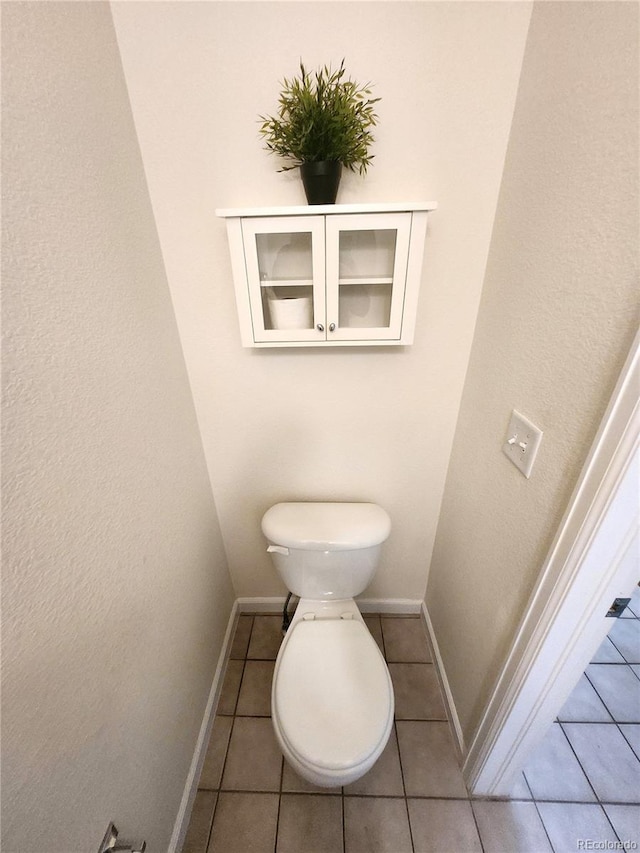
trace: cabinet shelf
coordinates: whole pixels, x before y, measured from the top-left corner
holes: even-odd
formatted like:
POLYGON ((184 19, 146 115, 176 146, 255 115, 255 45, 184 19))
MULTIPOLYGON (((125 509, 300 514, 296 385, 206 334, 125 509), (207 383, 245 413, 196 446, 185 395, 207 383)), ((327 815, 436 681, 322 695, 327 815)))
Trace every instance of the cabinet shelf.
POLYGON ((313 280, 309 278, 310 279, 262 279, 260 282, 261 287, 313 287, 313 280))
POLYGON ((378 277, 360 276, 358 277, 339 278, 338 281, 339 286, 360 285, 366 284, 367 285, 393 285, 393 276, 378 277))
MULTIPOLYGON (((378 277, 360 276, 356 277, 341 278, 337 281, 340 286, 359 285, 393 285, 393 276, 378 277)), ((310 287, 314 284, 312 279, 262 279, 260 282, 261 287, 310 287)))

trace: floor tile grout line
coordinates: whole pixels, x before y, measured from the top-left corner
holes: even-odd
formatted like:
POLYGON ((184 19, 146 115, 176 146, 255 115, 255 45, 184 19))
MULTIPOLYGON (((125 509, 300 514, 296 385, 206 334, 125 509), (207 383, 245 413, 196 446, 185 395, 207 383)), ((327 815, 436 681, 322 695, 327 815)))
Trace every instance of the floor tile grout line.
MULTIPOLYGON (((635 759, 640 763, 640 757, 636 752, 632 744, 625 735, 621 728, 622 725, 639 725, 639 723, 628 723, 624 721, 620 722, 613 720, 612 722, 606 721, 562 721, 558 720, 558 724, 579 725, 596 725, 615 726, 618 730, 624 741, 629 747, 635 759)), ((588 775, 582 766, 582 763, 578 760, 581 767, 587 776, 588 779, 588 775)), ((562 730, 568 739, 567 733, 562 730)), ((638 801, 640 802, 640 796, 638 801)))
POLYGON ((344 786, 341 786, 341 793, 342 827, 342 847, 343 853, 345 853, 346 849, 346 818, 345 799, 344 786))
POLYGON ((546 837, 549 843, 550 849, 555 852, 555 848, 553 844, 543 816, 538 806, 538 801, 533 795, 533 791, 526 777, 526 775, 523 770, 522 776, 523 775, 526 785, 532 797, 532 801, 542 825, 546 837))
POLYGON ((402 783, 403 797, 405 804, 405 809, 406 809, 410 840, 411 840, 412 849, 415 853, 415 844, 413 838, 413 833, 410 816, 408 801, 408 797, 406 788, 403 764, 400 750, 398 733, 397 728, 397 721, 394 717, 393 727, 398 753, 398 758, 400 769, 402 783))
POLYGON ((585 725, 600 725, 609 726, 632 725, 640 725, 640 722, 628 721, 604 720, 600 720, 596 719, 592 720, 577 720, 556 718, 555 722, 565 724, 584 726, 585 725))
MULTIPOLYGON (((507 799, 491 797, 478 797, 471 795, 465 797, 442 794, 434 795, 408 794, 369 794, 360 792, 352 794, 343 794, 344 799, 385 799, 402 800, 407 799, 466 802, 526 803, 573 805, 630 806, 634 807, 640 805, 638 801, 604 799, 604 800, 557 799, 541 797, 512 797, 507 799)), ((267 794, 278 795, 280 791, 273 789, 227 788, 198 788, 199 791, 208 793, 267 794)), ((342 796, 333 791, 326 793, 319 791, 283 791, 282 795, 297 797, 335 797, 342 796)))
POLYGON ((219 806, 220 796, 219 790, 216 795, 216 799, 211 817, 211 821, 205 847, 205 853, 207 852, 211 843, 215 818, 219 806))
POLYGON ((280 829, 280 817, 282 801, 282 792, 284 765, 284 758, 281 759, 278 799, 278 804, 276 820, 276 829, 274 841, 274 853, 277 853, 278 841, 278 837, 280 829))
MULTIPOLYGON (((615 717, 602 696, 600 694, 597 688, 593 682, 589 677, 588 672, 587 672, 589 664, 585 669, 583 674, 594 691, 596 695, 602 704, 614 723, 616 722, 615 717)), ((604 664, 605 667, 611 664, 604 664)), ((600 722, 598 721, 592 721, 595 722, 600 722)), ((558 720, 560 722, 559 717, 558 720)))
MULTIPOLYGON (((541 797, 533 800, 537 803, 546 804, 577 805, 591 805, 612 806, 638 806, 640 803, 627 801, 613 800, 598 800, 600 801, 586 800, 556 799, 541 797)), ((507 802, 511 802, 513 800, 507 800, 507 802)), ((524 800, 520 800, 518 801, 527 802, 524 800)))
POLYGON ((637 747, 635 748, 628 738, 625 734, 620 725, 640 725, 637 723, 623 723, 621 724, 617 724, 619 729, 620 733, 626 742, 637 759, 640 761, 640 754, 636 751, 637 747))
POLYGON ((568 735, 564 728, 562 723, 558 723, 563 734, 569 745, 571 750, 577 761, 579 766, 596 798, 597 802, 601 804, 600 798, 590 778, 574 748, 568 735))
POLYGON ((605 818, 609 824, 616 838, 619 842, 623 842, 623 840, 618 833, 609 816, 606 809, 601 803, 601 807, 604 814, 605 818))
POLYGON ((473 803, 470 796, 468 800, 477 834, 480 844, 483 853, 485 849, 477 818, 475 811, 473 807, 473 803))
POLYGON ((610 633, 607 636, 623 659, 623 660, 628 666, 632 663, 636 663, 638 662, 626 660, 627 658, 620 648, 616 644, 615 640, 611 638, 610 633))
POLYGON ((620 726, 625 724, 623 723, 616 723, 617 728, 624 741, 627 743, 632 753, 639 763, 640 761, 640 757, 636 753, 633 747, 625 736, 620 726))
MULTIPOLYGON (((596 694, 605 707, 607 711, 610 715, 614 723, 618 724, 625 721, 616 720, 616 717, 603 697, 598 690, 597 686, 593 682, 589 677, 586 669, 585 672, 585 676, 589 682, 596 693, 596 694)), ((626 663, 624 664, 635 676, 635 674, 630 664, 626 663)), ((598 720, 593 722, 599 722, 598 720)))

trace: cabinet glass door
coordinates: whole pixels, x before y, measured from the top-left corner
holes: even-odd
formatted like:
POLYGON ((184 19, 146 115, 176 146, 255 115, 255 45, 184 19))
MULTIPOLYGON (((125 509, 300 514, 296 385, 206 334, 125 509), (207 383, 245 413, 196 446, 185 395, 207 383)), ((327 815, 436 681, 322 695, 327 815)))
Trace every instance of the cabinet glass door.
POLYGON ((411 213, 369 214, 328 217, 326 229, 327 281, 327 304, 328 340, 387 340, 400 339, 411 221, 411 213))
POLYGON ((324 219, 318 216, 259 218, 243 220, 242 225, 254 338, 256 342, 273 342, 325 340, 324 249, 324 219))

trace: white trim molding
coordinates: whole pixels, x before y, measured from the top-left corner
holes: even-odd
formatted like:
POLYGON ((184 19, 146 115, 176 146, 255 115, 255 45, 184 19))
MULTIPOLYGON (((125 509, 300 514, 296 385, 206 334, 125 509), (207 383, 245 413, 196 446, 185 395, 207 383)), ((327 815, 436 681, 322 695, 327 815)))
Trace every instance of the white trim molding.
POLYGON ((280 597, 242 597, 237 599, 236 604, 241 614, 265 613, 266 614, 282 614, 286 598, 282 596, 280 597))
POLYGON ((466 752, 463 732, 457 712, 452 691, 449 684, 444 665, 426 603, 421 602, 421 615, 424 621, 429 638, 434 660, 434 664, 445 702, 447 714, 459 760, 461 761, 466 752))
MULTIPOLYGON (((356 598, 357 605, 362 613, 377 613, 401 615, 419 615, 422 601, 418 599, 362 598, 356 598)), ((279 614, 283 612, 286 597, 243 597, 236 600, 240 613, 256 613, 279 614)))
POLYGON ((191 764, 187 777, 183 794, 168 849, 168 853, 177 853, 181 850, 186 834, 207 749, 214 718, 230 653, 239 613, 238 602, 235 601, 231 610, 220 654, 218 660, 191 764))
POLYGON ((638 515, 638 469, 640 454, 640 361, 637 335, 630 353, 540 575, 526 613, 464 762, 463 771, 468 788, 476 796, 508 796, 515 774, 522 769, 528 755, 544 735, 612 624, 604 616, 614 597, 628 595, 637 579, 638 515))
POLYGON ((421 600, 407 599, 398 599, 356 598, 356 603, 359 609, 363 614, 372 613, 376 613, 394 615, 419 615, 422 603, 421 600))

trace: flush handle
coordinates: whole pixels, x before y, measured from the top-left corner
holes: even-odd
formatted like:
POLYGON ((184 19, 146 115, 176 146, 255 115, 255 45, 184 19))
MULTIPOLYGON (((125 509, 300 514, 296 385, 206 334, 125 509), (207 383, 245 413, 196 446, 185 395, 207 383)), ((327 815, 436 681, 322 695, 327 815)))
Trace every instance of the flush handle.
POLYGON ((289 550, 287 547, 276 545, 269 545, 267 549, 267 553, 278 553, 287 556, 289 555, 289 550))

